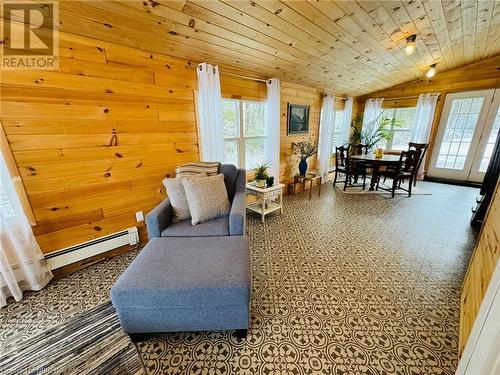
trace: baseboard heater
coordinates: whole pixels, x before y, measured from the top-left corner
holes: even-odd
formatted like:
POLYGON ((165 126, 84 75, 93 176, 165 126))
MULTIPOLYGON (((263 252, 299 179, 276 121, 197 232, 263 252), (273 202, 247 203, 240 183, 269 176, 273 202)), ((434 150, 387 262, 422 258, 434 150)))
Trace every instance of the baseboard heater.
POLYGON ((52 252, 44 255, 49 265, 52 270, 62 267, 105 252, 118 248, 125 245, 136 245, 139 241, 138 231, 136 227, 131 227, 126 230, 114 233, 104 237, 89 241, 73 246, 52 252))

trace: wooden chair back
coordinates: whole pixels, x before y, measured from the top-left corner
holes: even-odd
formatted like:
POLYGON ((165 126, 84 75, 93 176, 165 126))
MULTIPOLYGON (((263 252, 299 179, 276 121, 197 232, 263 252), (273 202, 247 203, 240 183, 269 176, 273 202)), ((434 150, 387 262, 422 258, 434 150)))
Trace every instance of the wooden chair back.
POLYGON ((409 152, 411 150, 419 151, 420 153, 420 155, 417 167, 416 169, 418 170, 419 169, 429 145, 429 143, 419 143, 409 142, 408 144, 408 148, 409 152))
POLYGON ((349 147, 339 146, 341 147, 335 147, 335 163, 336 169, 343 168, 348 168, 349 164, 349 147))
POLYGON ((407 151, 402 151, 400 157, 398 165, 398 172, 404 172, 413 174, 417 171, 420 159, 421 151, 417 150, 411 150, 407 151))

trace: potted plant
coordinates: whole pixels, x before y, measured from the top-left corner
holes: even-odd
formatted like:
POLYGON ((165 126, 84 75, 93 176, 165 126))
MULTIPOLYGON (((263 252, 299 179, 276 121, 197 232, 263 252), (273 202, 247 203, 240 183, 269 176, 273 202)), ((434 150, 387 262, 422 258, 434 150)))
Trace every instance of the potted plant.
POLYGON ((265 188, 266 186, 266 181, 269 177, 267 173, 267 169, 269 168, 270 164, 269 162, 265 162, 261 164, 254 168, 255 175, 254 179, 257 187, 261 188, 265 188))
MULTIPOLYGON (((389 130, 392 119, 384 117, 382 112, 382 114, 362 127, 363 119, 362 115, 358 116, 354 119, 352 124, 353 130, 352 136, 348 145, 354 150, 356 145, 362 144, 367 146, 368 150, 373 150, 377 145, 390 139, 390 134, 389 130)), ((401 123, 397 121, 394 121, 394 127, 400 127, 401 123)))
POLYGON ((317 153, 318 148, 313 142, 309 141, 303 141, 292 144, 295 153, 299 156, 300 160, 299 165, 299 172, 301 176, 305 176, 308 166, 307 159, 317 153))

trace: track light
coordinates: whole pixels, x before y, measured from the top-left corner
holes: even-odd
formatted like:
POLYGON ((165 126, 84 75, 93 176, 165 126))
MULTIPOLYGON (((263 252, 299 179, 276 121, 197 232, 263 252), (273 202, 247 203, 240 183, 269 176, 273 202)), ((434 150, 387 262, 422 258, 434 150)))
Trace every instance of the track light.
POLYGON ((411 35, 406 38, 406 46, 404 51, 407 56, 409 56, 415 52, 416 46, 416 39, 417 35, 416 34, 412 34, 414 35, 411 35))
POLYGON ((427 71, 426 76, 428 78, 432 78, 436 73, 436 66, 437 64, 433 63, 435 64, 433 64, 429 66, 429 70, 427 71))

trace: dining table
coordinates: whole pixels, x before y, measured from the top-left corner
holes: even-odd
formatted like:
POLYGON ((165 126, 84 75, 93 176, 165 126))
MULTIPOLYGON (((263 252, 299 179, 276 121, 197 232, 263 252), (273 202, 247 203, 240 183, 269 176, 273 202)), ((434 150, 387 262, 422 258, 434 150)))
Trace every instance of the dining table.
POLYGON ((379 175, 380 167, 385 166, 396 166, 399 162, 400 158, 400 154, 386 154, 381 157, 377 157, 373 154, 363 154, 361 155, 353 155, 350 157, 352 161, 356 161, 363 162, 367 165, 367 167, 372 169, 372 174, 371 179, 370 186, 369 190, 373 191, 379 175))

